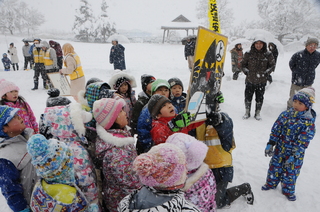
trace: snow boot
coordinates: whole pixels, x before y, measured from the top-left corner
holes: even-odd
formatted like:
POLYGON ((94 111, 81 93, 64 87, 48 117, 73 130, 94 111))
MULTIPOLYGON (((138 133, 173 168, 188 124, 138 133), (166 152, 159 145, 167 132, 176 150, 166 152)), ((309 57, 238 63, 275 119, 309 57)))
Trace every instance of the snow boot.
POLYGON ((250 116, 251 106, 251 102, 245 102, 245 106, 246 112, 244 116, 243 115, 243 119, 248 119, 250 116))
POLYGON ((38 81, 34 81, 34 88, 30 89, 33 90, 37 90, 38 88, 38 81))
POLYGON ((48 90, 48 86, 46 82, 44 80, 43 84, 43 88, 47 90, 48 90))
POLYGON ((285 195, 289 201, 295 201, 296 199, 296 198, 295 194, 291 194, 293 195, 285 195))
POLYGON ((233 75, 233 80, 237 80, 240 72, 235 72, 233 75))
POLYGON ((244 183, 238 186, 232 187, 227 190, 227 192, 229 199, 229 204, 230 204, 235 200, 241 196, 245 196, 246 200, 247 200, 247 204, 251 204, 252 205, 254 201, 254 196, 249 183, 244 183))
POLYGON ((256 107, 255 114, 254 118, 259 121, 262 119, 260 115, 260 112, 262 107, 262 103, 256 103, 256 107))

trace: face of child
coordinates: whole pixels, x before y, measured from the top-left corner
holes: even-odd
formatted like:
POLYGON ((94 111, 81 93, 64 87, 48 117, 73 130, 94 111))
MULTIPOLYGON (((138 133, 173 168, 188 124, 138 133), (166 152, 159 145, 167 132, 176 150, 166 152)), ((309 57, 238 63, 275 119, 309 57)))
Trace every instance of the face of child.
POLYGON ((128 118, 127 120, 126 112, 122 109, 117 118, 115 122, 116 123, 121 127, 119 128, 124 128, 128 123, 128 118))
POLYGON ((26 127, 23 120, 19 115, 15 115, 13 119, 5 126, 3 128, 3 132, 4 132, 10 136, 8 137, 13 137, 19 135, 26 127))
POLYGON ((158 94, 166 97, 169 98, 169 96, 170 92, 168 88, 164 86, 162 86, 158 88, 154 93, 154 94, 158 94))
POLYGON ((174 97, 180 97, 182 94, 182 86, 178 85, 176 85, 171 88, 171 92, 174 97))
POLYGON ((160 111, 160 114, 158 114, 159 119, 161 117, 172 117, 176 115, 174 108, 174 106, 172 105, 173 104, 168 102, 164 104, 160 111))
POLYGON ((2 98, 6 99, 8 101, 13 102, 17 101, 19 92, 17 90, 13 90, 13 91, 6 93, 2 98))
POLYGON ((152 83, 149 83, 146 88, 146 93, 150 95, 151 95, 151 91, 152 83))
POLYGON ((300 111, 298 112, 306 111, 308 109, 305 104, 296 99, 293 101, 293 107, 295 111, 300 111))
POLYGON ((128 84, 125 82, 120 86, 119 91, 121 94, 127 93, 128 89, 128 84))

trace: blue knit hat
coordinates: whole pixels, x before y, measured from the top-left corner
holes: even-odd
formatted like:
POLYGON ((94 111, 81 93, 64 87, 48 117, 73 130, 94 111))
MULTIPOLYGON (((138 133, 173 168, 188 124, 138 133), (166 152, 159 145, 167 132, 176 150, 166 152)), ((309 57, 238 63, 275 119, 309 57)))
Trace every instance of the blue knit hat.
POLYGON ((311 108, 313 103, 315 103, 315 91, 313 87, 308 87, 300 90, 293 96, 293 100, 297 100, 303 103, 307 108, 311 108))
POLYGON ((0 106, 0 137, 6 137, 4 138, 10 137, 7 134, 3 132, 3 129, 4 125, 8 124, 14 117, 20 109, 16 108, 14 108, 6 106, 0 106))
POLYGON ((40 134, 36 134, 29 139, 27 143, 27 149, 28 153, 32 156, 32 163, 36 169, 37 175, 43 178, 48 182, 52 182, 56 183, 67 184, 74 183, 75 181, 73 165, 73 158, 72 153, 68 146, 63 142, 59 141, 55 139, 51 139, 47 140, 44 136, 40 134))

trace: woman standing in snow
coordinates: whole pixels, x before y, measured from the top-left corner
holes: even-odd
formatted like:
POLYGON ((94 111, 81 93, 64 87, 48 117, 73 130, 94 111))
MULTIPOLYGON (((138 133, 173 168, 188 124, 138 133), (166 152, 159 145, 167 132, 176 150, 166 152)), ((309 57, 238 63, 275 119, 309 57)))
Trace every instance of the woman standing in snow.
POLYGON ((68 74, 70 78, 71 83, 70 84, 70 93, 77 102, 77 95, 80 90, 85 90, 85 83, 86 83, 84 74, 79 56, 75 53, 74 48, 70 43, 67 43, 62 46, 63 53, 65 57, 64 66, 67 67, 59 70, 60 74, 68 74))
POLYGON ((114 39, 113 41, 112 39, 112 45, 113 45, 110 51, 110 58, 109 56, 110 64, 114 64, 114 70, 119 69, 117 70, 121 70, 121 71, 126 69, 125 61, 125 57, 124 53, 125 49, 121 44, 118 44, 118 40, 114 39))
POLYGON ((14 45, 14 43, 10 43, 10 46, 8 50, 8 54, 10 55, 12 65, 14 72, 17 69, 18 72, 19 69, 19 64, 18 66, 19 61, 16 48, 14 45), (15 68, 16 65, 16 69, 15 68))

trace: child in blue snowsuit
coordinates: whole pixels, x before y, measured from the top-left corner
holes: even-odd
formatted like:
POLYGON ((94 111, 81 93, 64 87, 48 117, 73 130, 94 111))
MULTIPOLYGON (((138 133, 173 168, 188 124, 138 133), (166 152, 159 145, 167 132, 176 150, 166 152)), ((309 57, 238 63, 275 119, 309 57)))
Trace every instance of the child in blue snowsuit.
POLYGON ((305 151, 315 134, 315 122, 316 114, 312 107, 313 102, 314 104, 315 90, 311 87, 300 89, 293 97, 293 107, 281 113, 271 129, 270 139, 265 150, 265 156, 272 156, 269 166, 266 183, 262 188, 262 190, 266 190, 275 189, 280 182, 282 187, 282 194, 286 196, 289 201, 296 201, 295 191, 295 187, 303 162, 305 151))
POLYGON ((6 71, 10 71, 11 60, 8 58, 6 53, 3 54, 2 62, 4 66, 4 70, 6 71))
POLYGON ((171 92, 170 98, 171 102, 178 112, 179 113, 184 110, 186 103, 186 93, 183 92, 183 85, 182 81, 178 78, 174 77, 175 78, 170 78, 168 81, 170 85, 171 89, 170 88, 171 92))

